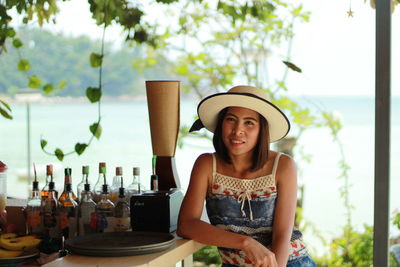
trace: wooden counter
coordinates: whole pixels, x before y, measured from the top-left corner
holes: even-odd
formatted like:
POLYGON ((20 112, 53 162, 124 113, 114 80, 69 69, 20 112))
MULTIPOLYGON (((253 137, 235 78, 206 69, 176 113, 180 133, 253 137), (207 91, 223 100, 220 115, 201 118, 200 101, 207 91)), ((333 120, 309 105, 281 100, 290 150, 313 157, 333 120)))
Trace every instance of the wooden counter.
POLYGON ((93 257, 71 254, 44 265, 46 267, 135 267, 171 267, 176 263, 182 261, 182 267, 192 267, 192 254, 205 246, 205 245, 192 240, 177 238, 175 240, 173 245, 168 249, 164 251, 155 253, 136 256, 118 257, 93 257))

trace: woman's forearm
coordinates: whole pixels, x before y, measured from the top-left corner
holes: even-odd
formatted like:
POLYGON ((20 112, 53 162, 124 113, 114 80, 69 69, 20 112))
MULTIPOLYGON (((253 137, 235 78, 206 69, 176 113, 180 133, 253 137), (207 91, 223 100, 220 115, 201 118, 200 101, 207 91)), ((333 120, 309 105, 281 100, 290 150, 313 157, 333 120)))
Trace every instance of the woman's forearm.
POLYGON ((177 232, 178 235, 185 238, 189 238, 201 243, 216 246, 237 249, 243 249, 247 242, 250 237, 243 235, 234 233, 223 230, 220 229, 203 221, 197 219, 193 219, 179 225, 177 232))
POLYGON ((289 245, 286 238, 281 238, 281 240, 278 239, 273 241, 273 243, 271 249, 274 253, 279 267, 284 267, 287 265, 289 253, 289 245))

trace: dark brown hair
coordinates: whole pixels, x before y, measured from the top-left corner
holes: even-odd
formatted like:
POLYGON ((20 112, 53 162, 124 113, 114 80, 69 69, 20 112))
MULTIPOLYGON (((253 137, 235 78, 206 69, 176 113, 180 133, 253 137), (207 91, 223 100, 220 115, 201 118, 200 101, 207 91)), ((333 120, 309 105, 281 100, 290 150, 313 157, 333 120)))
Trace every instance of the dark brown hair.
MULTIPOLYGON (((270 141, 268 127, 268 122, 263 116, 259 115, 260 129, 257 142, 255 148, 253 152, 253 163, 251 169, 252 171, 256 171, 264 166, 268 159, 269 153, 269 145, 270 141)), ((226 163, 231 164, 231 160, 226 147, 222 139, 222 124, 229 107, 227 107, 220 111, 217 118, 217 124, 216 128, 214 132, 213 140, 213 144, 217 155, 221 157, 226 163)))

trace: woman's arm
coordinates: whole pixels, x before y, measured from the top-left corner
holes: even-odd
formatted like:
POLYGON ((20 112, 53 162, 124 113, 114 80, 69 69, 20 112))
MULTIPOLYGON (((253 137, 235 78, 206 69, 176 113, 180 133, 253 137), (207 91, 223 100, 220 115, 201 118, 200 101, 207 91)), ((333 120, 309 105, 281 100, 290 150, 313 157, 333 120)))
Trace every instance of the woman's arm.
POLYGON ((287 265, 289 253, 290 240, 294 224, 296 206, 297 196, 297 171, 295 163, 292 158, 286 155, 282 155, 280 159, 275 179, 276 179, 276 183, 278 192, 274 218, 273 231, 272 250, 275 254, 278 266, 282 267, 287 265))
POLYGON ((208 187, 208 182, 212 172, 212 158, 211 154, 202 154, 196 161, 193 168, 190 181, 189 186, 181 206, 178 222, 177 234, 182 237, 189 238, 204 244, 223 247, 243 250, 255 266, 269 266, 276 267, 276 261, 273 253, 251 237, 222 230, 210 224, 200 220, 208 187))

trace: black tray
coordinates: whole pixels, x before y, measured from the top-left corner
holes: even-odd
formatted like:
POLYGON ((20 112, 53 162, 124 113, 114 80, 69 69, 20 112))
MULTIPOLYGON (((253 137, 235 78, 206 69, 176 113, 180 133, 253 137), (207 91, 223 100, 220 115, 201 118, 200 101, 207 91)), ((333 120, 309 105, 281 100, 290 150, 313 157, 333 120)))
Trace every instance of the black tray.
POLYGON ((68 250, 73 253, 82 255, 102 257, 112 257, 129 256, 146 254, 158 252, 169 248, 174 243, 174 236, 168 233, 144 232, 110 232, 108 233, 98 233, 66 240, 65 245, 68 250))

